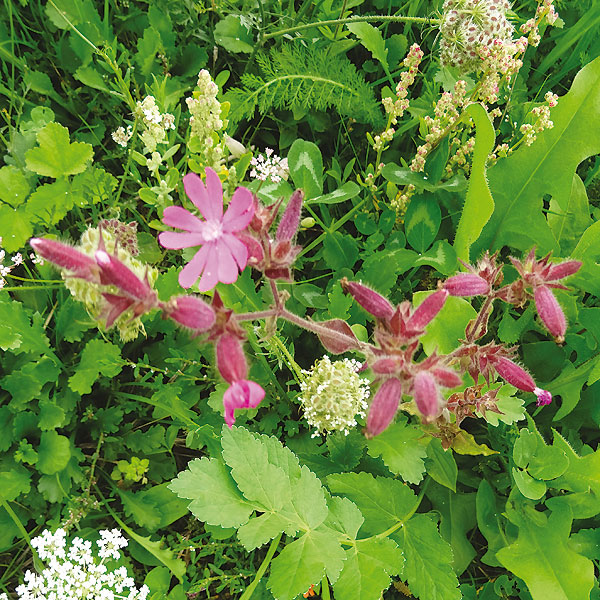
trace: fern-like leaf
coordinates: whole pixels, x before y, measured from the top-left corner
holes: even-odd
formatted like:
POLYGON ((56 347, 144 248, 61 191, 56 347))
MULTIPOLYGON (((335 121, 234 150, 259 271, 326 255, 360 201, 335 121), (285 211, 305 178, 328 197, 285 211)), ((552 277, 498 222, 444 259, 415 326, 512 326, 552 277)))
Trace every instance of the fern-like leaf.
POLYGON ((228 116, 230 123, 234 126, 244 118, 251 118, 257 108, 263 116, 273 109, 295 109, 299 108, 321 110, 333 108, 341 115, 349 116, 360 122, 370 124, 378 128, 382 126, 382 113, 371 89, 350 61, 344 57, 326 55, 324 51, 289 45, 271 51, 269 55, 259 54, 256 59, 259 69, 259 74, 247 74, 242 76, 241 81, 243 87, 229 90, 224 98, 231 103, 231 110, 228 116))

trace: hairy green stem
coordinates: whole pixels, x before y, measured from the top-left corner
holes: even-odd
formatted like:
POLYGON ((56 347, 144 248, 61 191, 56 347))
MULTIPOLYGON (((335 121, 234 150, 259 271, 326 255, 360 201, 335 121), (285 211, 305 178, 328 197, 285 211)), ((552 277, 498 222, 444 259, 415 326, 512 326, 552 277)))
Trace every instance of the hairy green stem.
POLYGON ((327 20, 299 25, 293 27, 285 28, 263 36, 263 41, 299 31, 321 26, 338 25, 356 22, 382 22, 386 23, 393 22, 407 22, 429 24, 435 24, 439 23, 439 19, 432 19, 424 17, 392 16, 384 15, 370 15, 368 16, 353 16, 348 18, 327 20))
POLYGON ((240 599, 241 600, 250 600, 255 589, 262 578, 268 567, 276 551, 282 536, 282 533, 281 533, 273 539, 269 547, 268 551, 259 568, 254 579, 246 589, 240 599))

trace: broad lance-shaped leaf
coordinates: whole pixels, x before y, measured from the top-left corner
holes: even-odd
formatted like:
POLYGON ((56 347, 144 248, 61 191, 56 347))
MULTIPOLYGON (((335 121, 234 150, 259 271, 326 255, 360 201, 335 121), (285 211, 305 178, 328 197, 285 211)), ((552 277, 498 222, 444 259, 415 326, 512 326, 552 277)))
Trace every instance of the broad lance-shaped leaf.
POLYGON ((495 209, 479 240, 472 248, 473 255, 479 255, 484 248, 495 250, 507 246, 525 250, 537 245, 539 254, 558 249, 558 245, 543 213, 543 197, 548 193, 563 211, 567 209, 573 183, 573 177, 578 164, 588 157, 600 152, 600 103, 596 100, 600 94, 600 56, 584 67, 576 76, 569 92, 559 100, 558 105, 551 110, 550 118, 555 126, 537 135, 537 140, 530 146, 522 146, 509 157, 500 160, 488 170, 489 184, 495 203, 495 209))
POLYGON ((421 600, 459 600, 463 597, 458 587, 458 580, 452 567, 453 557, 451 546, 442 538, 434 521, 425 514, 417 514, 407 521, 402 528, 392 534, 392 538, 397 542, 405 557, 405 566, 401 578, 407 580, 412 593, 421 600))
POLYGON ((379 600, 382 592, 390 586, 390 577, 402 572, 404 564, 404 555, 395 542, 388 538, 370 538, 366 540, 358 540, 352 548, 346 550, 346 559, 341 573, 338 580, 334 586, 335 597, 341 600, 379 600))
POLYGON ((539 513, 532 515, 528 511, 519 516, 517 524, 519 528, 517 540, 510 545, 499 550, 496 555, 503 566, 525 581, 534 600, 588 600, 594 583, 594 565, 590 560, 572 550, 569 544, 569 539, 572 523, 572 515, 568 506, 560 506, 550 513, 539 513))
POLYGON ((470 260, 469 253, 470 246, 479 236, 494 211, 494 202, 488 184, 486 176, 486 164, 488 156, 494 147, 495 137, 494 129, 486 110, 479 104, 471 104, 464 112, 474 120, 476 127, 476 133, 470 179, 463 208, 457 229, 454 245, 458 257, 467 262, 470 260))

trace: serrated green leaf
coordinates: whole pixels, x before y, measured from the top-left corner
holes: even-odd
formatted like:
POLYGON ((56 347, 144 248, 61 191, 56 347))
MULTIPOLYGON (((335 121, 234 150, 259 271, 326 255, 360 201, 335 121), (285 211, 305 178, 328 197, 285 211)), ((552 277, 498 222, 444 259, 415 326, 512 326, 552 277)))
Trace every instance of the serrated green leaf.
POLYGON ((369 440, 367 444, 367 452, 374 457, 381 457, 388 468, 395 474, 399 475, 407 482, 416 484, 421 481, 425 472, 425 465, 424 460, 427 455, 426 445, 419 443, 419 439, 423 436, 422 430, 416 426, 410 425, 405 420, 391 425, 382 433, 369 440))
POLYGON ((360 540, 351 548, 346 551, 346 558, 343 569, 334 587, 335 597, 341 600, 379 600, 383 591, 389 587, 391 576, 399 574, 403 570, 404 562, 404 555, 395 542, 388 538, 360 540))
POLYGON ((399 275, 414 267, 418 254, 410 249, 401 248, 396 250, 386 250, 375 253, 365 259, 361 268, 356 277, 368 284, 382 294, 388 294, 396 284, 399 275))
POLYGON ((323 190, 323 164, 321 152, 316 144, 298 138, 292 145, 288 153, 288 163, 290 174, 297 188, 301 188, 304 191, 306 199, 315 198, 321 195, 323 190))
POLYGON ((584 456, 578 456, 568 442, 557 432, 553 430, 553 445, 563 451, 569 460, 569 465, 566 471, 559 477, 553 481, 553 487, 560 489, 564 489, 576 492, 584 492, 590 489, 598 496, 600 496, 600 449, 584 456))
POLYGON ((290 535, 295 535, 298 531, 290 525, 290 520, 278 513, 274 513, 268 512, 256 517, 251 518, 248 522, 239 527, 237 534, 239 540, 246 550, 250 551, 263 545, 283 531, 286 531, 290 535))
POLYGON ((83 350, 79 364, 74 375, 69 378, 69 387, 74 391, 82 395, 90 393, 93 385, 100 375, 108 377, 115 377, 122 369, 125 363, 121 357, 120 349, 111 343, 98 339, 94 339, 89 341, 83 350))
POLYGON ((83 172, 93 157, 93 150, 90 144, 78 142, 70 143, 68 129, 57 123, 50 123, 38 132, 37 139, 39 146, 30 150, 26 154, 26 160, 27 168, 39 175, 56 178, 83 172))
POLYGON ((328 512, 327 519, 323 522, 323 526, 346 535, 352 539, 356 539, 358 531, 364 522, 364 518, 358 508, 352 501, 347 498, 334 496, 329 496, 327 500, 328 512))
POLYGON ((323 244, 323 256, 328 266, 336 271, 345 268, 352 269, 358 258, 358 246, 356 241, 352 236, 343 234, 338 231, 333 233, 328 233, 325 238, 323 244))
POLYGON ((422 600, 460 600, 461 594, 458 588, 458 581, 452 566, 453 555, 451 547, 441 536, 435 523, 426 514, 417 514, 405 523, 403 527, 392 535, 397 542, 405 557, 405 566, 401 577, 407 580, 411 591, 422 600))
POLYGON ((372 54, 373 58, 380 62, 387 75, 389 72, 389 66, 387 58, 388 52, 381 33, 377 28, 366 22, 357 22, 355 23, 349 23, 346 25, 349 30, 360 39, 363 46, 372 54))
POLYGON ((448 488, 456 493, 456 485, 458 469, 451 449, 445 450, 442 446, 441 441, 437 438, 433 438, 427 446, 427 450, 426 469, 428 474, 438 483, 448 488))
POLYGON ((247 522, 254 509, 253 505, 247 502, 242 494, 238 489, 228 469, 220 460, 203 458, 191 461, 188 465, 188 469, 181 472, 170 484, 168 488, 180 497, 192 500, 189 506, 190 511, 199 519, 209 524, 224 527, 238 527, 247 522))
POLYGON ((328 304, 328 300, 322 289, 313 284, 307 283, 303 283, 305 284, 293 285, 293 297, 306 307, 327 308, 328 304))
POLYGON ((15 209, 3 203, 0 207, 0 237, 2 237, 2 248, 8 252, 15 252, 22 249, 33 234, 33 228, 30 215, 26 212, 26 208, 23 204, 19 208, 15 209))
POLYGON ((374 478, 370 473, 354 473, 332 474, 327 477, 327 483, 330 490, 334 493, 348 498, 357 505, 365 520, 360 532, 365 535, 374 535, 382 532, 406 519, 414 510, 417 499, 415 495, 409 487, 397 480, 383 477, 374 478))
POLYGON ((55 329, 58 337, 68 342, 80 341, 86 331, 96 326, 96 324, 91 318, 85 309, 83 304, 74 300, 71 296, 67 296, 60 304, 55 317, 55 329))
POLYGON ((39 186, 29 199, 26 208, 27 212, 34 221, 40 221, 46 225, 54 225, 64 218, 69 211, 74 207, 75 200, 75 196, 71 191, 70 183, 65 178, 52 183, 39 186))
POLYGON ((18 464, 13 461, 6 461, 0 465, 0 479, 2 482, 2 486, 0 486, 0 496, 7 502, 11 502, 15 500, 22 494, 28 493, 31 486, 30 482, 32 474, 29 470, 18 464))
POLYGON ((319 583, 326 573, 330 581, 335 581, 343 566, 345 555, 336 536, 326 533, 315 531, 310 531, 286 546, 272 562, 268 586, 276 600, 292 600, 306 591, 313 584, 319 583))
POLYGON ((0 200, 8 204, 13 208, 17 207, 25 201, 31 189, 28 181, 24 175, 22 170, 14 166, 10 165, 0 168, 0 200))

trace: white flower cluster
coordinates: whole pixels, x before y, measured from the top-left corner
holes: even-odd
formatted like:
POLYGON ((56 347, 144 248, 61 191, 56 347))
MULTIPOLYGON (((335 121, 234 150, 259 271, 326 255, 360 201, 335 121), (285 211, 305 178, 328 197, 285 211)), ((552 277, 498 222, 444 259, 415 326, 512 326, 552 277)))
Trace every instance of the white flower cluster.
POLYGON ((536 139, 537 135, 546 129, 552 129, 554 124, 550 117, 550 109, 556 106, 558 102, 558 96, 551 92, 547 92, 545 98, 547 105, 544 104, 532 109, 531 114, 533 118, 533 124, 523 124, 520 128, 520 132, 524 135, 523 140, 526 146, 530 146, 536 139))
POLYGON ((116 129, 111 135, 113 140, 122 147, 126 147, 133 134, 131 125, 129 125, 126 130, 121 126, 116 129))
POLYGON ((340 431, 348 434, 350 429, 357 425, 356 416, 365 417, 368 406, 367 400, 370 394, 369 383, 366 379, 360 378, 357 373, 361 367, 361 363, 355 360, 347 359, 339 360, 332 363, 328 356, 324 356, 308 371, 302 371, 308 377, 300 384, 301 392, 299 399, 304 409, 304 415, 310 425, 316 428, 315 437, 325 432, 340 431))
POLYGON ((197 152, 203 157, 206 166, 217 167, 223 156, 223 150, 217 132, 223 128, 224 124, 221 118, 221 105, 217 99, 218 87, 214 82, 206 69, 202 69, 198 74, 197 88, 191 97, 185 98, 190 113, 191 137, 198 148, 197 152))
MULTIPOLYGON (((10 274, 13 269, 23 263, 23 258, 22 254, 18 252, 11 257, 12 264, 4 265, 4 261, 6 257, 6 253, 4 249, 1 248, 2 242, 2 237, 0 237, 0 289, 4 288, 6 281, 5 277, 10 274)), ((39 258, 33 253, 29 254, 34 264, 42 264, 44 263, 43 259, 39 258)))
POLYGON ((512 40, 514 29, 511 23, 506 19, 506 13, 510 8, 509 0, 445 0, 440 26, 441 37, 440 42, 441 61, 443 65, 455 66, 463 73, 480 70, 484 67, 479 53, 480 47, 490 47, 495 40, 506 42, 512 40))
POLYGON ((171 113, 160 113, 154 97, 150 95, 145 97, 142 101, 138 101, 134 113, 141 121, 143 126, 143 130, 140 137, 144 145, 144 153, 154 153, 158 144, 167 142, 167 131, 175 128, 174 117, 171 113))
MULTIPOLYGON (((101 539, 96 542, 99 548, 97 557, 92 553, 92 542, 75 537, 67 549, 65 530, 59 529, 53 534, 47 530, 30 542, 42 560, 48 564, 40 575, 28 570, 24 576, 24 584, 19 586, 15 590, 20 600, 145 600, 150 591, 146 584, 137 589, 133 578, 128 575, 126 567, 122 566, 111 572, 104 563, 111 558, 117 560, 121 558, 119 550, 127 545, 127 541, 117 529, 100 531, 101 539)), ((8 600, 7 594, 0 594, 0 600, 8 600)))
POLYGON ((250 173, 250 177, 263 181, 271 180, 274 183, 278 183, 283 179, 287 180, 289 174, 289 170, 287 158, 283 159, 273 153, 272 148, 266 148, 265 153, 251 159, 251 164, 253 168, 250 173))

